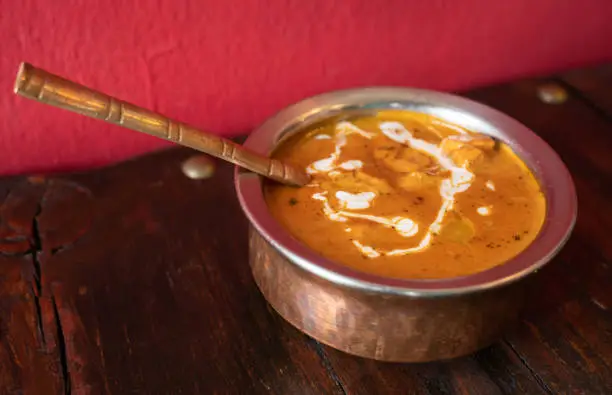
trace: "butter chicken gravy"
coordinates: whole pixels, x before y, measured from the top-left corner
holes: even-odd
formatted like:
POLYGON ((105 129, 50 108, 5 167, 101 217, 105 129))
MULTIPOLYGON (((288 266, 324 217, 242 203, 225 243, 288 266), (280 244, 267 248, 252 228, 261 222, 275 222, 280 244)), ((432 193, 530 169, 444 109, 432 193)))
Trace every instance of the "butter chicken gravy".
POLYGON ((327 258, 358 270, 389 277, 418 279, 456 277, 481 271, 502 263, 517 255, 533 241, 541 227, 545 216, 545 200, 536 180, 524 163, 504 144, 425 114, 392 110, 345 121, 331 121, 300 133, 281 144, 274 154, 276 158, 304 167, 312 177, 311 183, 299 189, 274 183, 265 184, 265 197, 273 216, 300 241, 327 258))

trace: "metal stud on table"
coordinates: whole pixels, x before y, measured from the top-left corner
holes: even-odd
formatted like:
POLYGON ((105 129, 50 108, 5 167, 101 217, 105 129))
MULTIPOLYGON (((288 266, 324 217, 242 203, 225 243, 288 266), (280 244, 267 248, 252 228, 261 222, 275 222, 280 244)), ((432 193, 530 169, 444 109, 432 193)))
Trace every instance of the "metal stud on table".
POLYGON ((568 97, 568 93, 563 87, 558 84, 554 83, 548 83, 542 85, 538 87, 538 97, 544 102, 548 104, 561 104, 567 101, 568 97))
POLYGON ((214 173, 215 167, 213 161, 205 155, 196 155, 184 161, 182 165, 182 171, 188 178, 196 180, 205 179, 210 178, 214 173))

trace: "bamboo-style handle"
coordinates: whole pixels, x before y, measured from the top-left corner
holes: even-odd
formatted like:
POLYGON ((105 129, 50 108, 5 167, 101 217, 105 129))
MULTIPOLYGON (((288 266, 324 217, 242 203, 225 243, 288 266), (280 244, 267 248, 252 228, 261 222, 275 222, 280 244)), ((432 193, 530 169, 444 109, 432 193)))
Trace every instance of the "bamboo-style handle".
POLYGON ((21 96, 121 126, 180 144, 222 159, 279 182, 291 185, 302 186, 309 182, 309 177, 305 171, 273 159, 254 153, 235 143, 215 135, 203 132, 185 124, 170 119, 161 115, 120 100, 35 67, 27 63, 22 63, 16 79, 14 91, 21 96))

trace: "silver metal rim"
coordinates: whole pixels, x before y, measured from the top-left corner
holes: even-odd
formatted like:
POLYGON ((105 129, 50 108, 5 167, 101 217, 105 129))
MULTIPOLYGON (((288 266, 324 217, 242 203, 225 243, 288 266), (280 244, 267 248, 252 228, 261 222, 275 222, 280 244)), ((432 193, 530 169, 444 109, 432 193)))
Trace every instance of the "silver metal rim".
POLYGON ((268 156, 282 137, 329 117, 345 112, 388 108, 407 109, 431 114, 474 131, 489 134, 508 144, 524 161, 538 177, 547 202, 547 214, 542 230, 532 244, 515 258, 493 268, 467 276, 444 279, 421 280, 389 278, 362 272, 334 262, 321 256, 291 236, 270 214, 263 196, 261 178, 251 173, 236 168, 235 185, 241 206, 253 227, 282 254, 295 264, 317 276, 337 284, 360 289, 364 291, 418 297, 432 297, 476 292, 511 283, 535 271, 552 259, 567 241, 575 223, 577 212, 577 201, 573 181, 564 163, 549 145, 525 126, 508 116, 489 107, 462 97, 440 92, 408 88, 382 88, 375 87, 332 92, 309 98, 286 108, 268 120, 251 134, 245 143, 246 148, 268 156))

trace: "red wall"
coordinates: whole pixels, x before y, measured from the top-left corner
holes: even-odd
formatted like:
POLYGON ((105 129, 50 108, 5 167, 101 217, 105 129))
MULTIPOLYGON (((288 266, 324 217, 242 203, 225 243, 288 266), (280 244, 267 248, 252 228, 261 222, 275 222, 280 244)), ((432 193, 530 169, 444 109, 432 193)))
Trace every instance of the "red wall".
POLYGON ((228 135, 245 132, 284 106, 312 94, 329 90, 364 85, 402 85, 454 90, 532 74, 538 74, 612 59, 612 0, 460 0, 342 0, 260 0, 140 1, 118 0, 0 0, 0 174, 70 169, 105 164, 162 146, 164 142, 13 96, 11 92, 19 61, 25 61, 202 128, 228 135))

